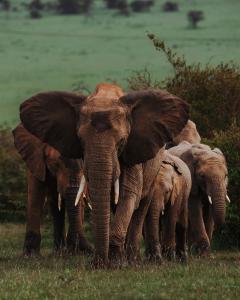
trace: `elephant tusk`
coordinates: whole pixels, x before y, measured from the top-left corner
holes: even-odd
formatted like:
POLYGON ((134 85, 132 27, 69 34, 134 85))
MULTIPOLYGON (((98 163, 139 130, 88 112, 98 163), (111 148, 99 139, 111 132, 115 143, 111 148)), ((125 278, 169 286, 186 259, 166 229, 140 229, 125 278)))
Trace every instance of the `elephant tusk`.
POLYGON ((212 200, 210 195, 208 195, 208 199, 210 204, 212 205, 212 200))
POLYGON ((83 199, 86 206, 92 211, 92 207, 89 201, 88 200, 87 196, 83 193, 83 199))
POLYGON ((226 193, 226 199, 228 203, 231 203, 231 201, 228 195, 226 193))
POLYGON ((115 194, 114 202, 116 206, 118 204, 119 196, 119 180, 118 178, 115 182, 114 187, 114 196, 115 194))
POLYGON ((62 194, 58 193, 58 210, 61 211, 62 201, 61 195, 62 194))
POLYGON ((81 180, 78 192, 76 198, 75 202, 75 206, 77 206, 79 202, 83 192, 86 184, 86 180, 84 174, 81 179, 81 180))

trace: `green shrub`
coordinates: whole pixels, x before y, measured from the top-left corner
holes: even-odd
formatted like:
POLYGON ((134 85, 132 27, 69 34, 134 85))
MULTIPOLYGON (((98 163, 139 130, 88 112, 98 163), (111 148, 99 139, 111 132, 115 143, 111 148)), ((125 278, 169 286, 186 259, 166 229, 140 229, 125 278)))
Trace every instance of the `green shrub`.
POLYGON ((1 144, 0 153, 0 220, 10 220, 23 219, 24 213, 25 215, 24 209, 26 201, 26 175, 25 164, 20 157, 14 147, 12 134, 10 128, 0 128, 0 146, 1 144))
POLYGON ((74 14, 89 13, 92 4, 92 0, 58 0, 59 5, 59 9, 62 14, 74 14))

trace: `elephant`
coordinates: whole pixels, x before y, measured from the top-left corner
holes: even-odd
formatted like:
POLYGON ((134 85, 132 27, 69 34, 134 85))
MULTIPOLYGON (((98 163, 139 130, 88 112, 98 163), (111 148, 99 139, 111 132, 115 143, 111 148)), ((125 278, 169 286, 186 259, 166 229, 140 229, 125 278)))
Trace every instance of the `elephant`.
POLYGON ((198 132, 196 125, 193 121, 189 120, 185 126, 182 130, 177 136, 173 138, 172 142, 168 143, 166 148, 168 149, 179 144, 184 141, 186 141, 192 144, 200 144, 201 142, 201 138, 198 132))
POLYGON ((26 231, 23 252, 24 256, 29 256, 40 255, 40 245, 41 241, 40 226, 42 212, 46 199, 50 200, 51 213, 53 217, 54 233, 54 251, 59 252, 65 247, 65 207, 66 207, 69 219, 69 225, 67 237, 67 247, 69 252, 74 253, 81 250, 87 253, 92 253, 92 247, 85 238, 83 229, 84 209, 84 205, 82 201, 76 208, 74 204, 75 199, 79 186, 79 181, 82 175, 82 164, 80 160, 68 159, 62 157, 58 151, 48 144, 43 142, 26 130, 22 124, 19 124, 13 131, 14 140, 15 146, 22 158, 26 162, 27 168, 28 196, 27 207, 27 218, 26 231))
POLYGON ((219 227, 223 225, 225 220, 226 205, 226 201, 230 201, 227 192, 228 172, 225 158, 222 152, 217 148, 212 149, 208 146, 204 144, 191 144, 187 142, 183 142, 169 150, 170 153, 179 157, 186 163, 190 170, 192 179, 192 187, 189 199, 189 245, 196 249, 199 255, 207 255, 210 251, 210 247, 213 231, 215 227, 219 227))
MULTIPOLYGON (((154 158, 161 147, 179 133, 185 125, 188 119, 188 104, 181 99, 163 90, 145 90, 132 92, 125 94, 118 85, 106 83, 100 83, 96 87, 94 92, 87 96, 75 93, 55 91, 36 94, 22 103, 20 107, 20 118, 25 128, 42 141, 57 149, 65 157, 84 160, 83 171, 84 175, 80 184, 80 188, 87 182, 90 198, 92 202, 92 213, 95 248, 95 255, 92 264, 97 267, 104 267, 108 265, 109 259, 109 243, 112 251, 117 253, 125 239, 127 230, 135 205, 134 200, 130 198, 119 197, 120 189, 119 181, 120 173, 127 169, 130 175, 129 189, 132 189, 134 194, 139 183, 138 170, 138 165, 154 158), (113 226, 110 230, 110 211, 111 201, 117 203, 113 226)), ((82 187, 78 193, 79 197, 82 192, 82 187)))
POLYGON ((190 172, 186 164, 182 160, 165 150, 164 156, 159 173, 155 179, 149 194, 151 201, 144 224, 144 235, 146 255, 150 261, 155 261, 162 262, 162 252, 169 260, 175 260, 175 253, 181 262, 187 262, 187 250, 186 246, 188 222, 188 200, 192 185, 190 172))

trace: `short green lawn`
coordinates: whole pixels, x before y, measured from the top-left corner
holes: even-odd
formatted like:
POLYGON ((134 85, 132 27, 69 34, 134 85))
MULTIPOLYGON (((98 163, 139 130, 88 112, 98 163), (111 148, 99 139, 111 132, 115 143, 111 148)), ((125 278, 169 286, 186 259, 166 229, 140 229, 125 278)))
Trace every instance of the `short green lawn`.
POLYGON ((240 253, 234 252, 229 252, 214 253, 211 258, 203 259, 191 258, 187 266, 171 263, 165 263, 161 266, 143 264, 138 267, 128 267, 121 270, 91 270, 86 258, 80 256, 65 258, 51 256, 51 241, 49 228, 44 227, 43 234, 43 257, 39 259, 28 259, 20 257, 24 233, 24 225, 6 223, 0 226, 0 299, 123 299, 219 299, 238 299, 240 292, 240 253))
POLYGON ((146 66, 154 78, 163 78, 171 73, 171 68, 163 56, 155 51, 151 43, 146 37, 146 32, 153 32, 166 41, 167 45, 174 47, 179 54, 184 54, 189 62, 214 63, 226 62, 232 60, 239 64, 240 32, 240 20, 239 16, 240 4, 239 0, 199 0, 191 1, 184 0, 178 1, 181 11, 174 13, 163 13, 160 8, 164 0, 158 0, 150 13, 133 14, 129 17, 124 17, 103 8, 103 1, 95 1, 91 17, 79 16, 53 16, 49 14, 38 20, 31 20, 20 5, 18 0, 13 0, 20 9, 16 12, 10 12, 8 16, 1 11, 0 16, 0 124, 6 121, 12 124, 17 122, 19 104, 27 97, 39 91, 57 89, 73 89, 81 84, 91 90, 95 84, 101 81, 116 81, 126 88, 127 84, 126 79, 136 70, 143 70, 146 66), (199 24, 199 29, 195 30, 189 29, 186 14, 191 9, 200 9, 204 11, 205 20, 199 24))

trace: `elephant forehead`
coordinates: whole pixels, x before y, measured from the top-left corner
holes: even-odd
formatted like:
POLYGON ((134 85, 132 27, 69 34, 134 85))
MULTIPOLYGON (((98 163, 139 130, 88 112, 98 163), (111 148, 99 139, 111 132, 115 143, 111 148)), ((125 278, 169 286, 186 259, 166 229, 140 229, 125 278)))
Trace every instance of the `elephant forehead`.
POLYGON ((93 101, 83 106, 81 110, 81 113, 89 115, 93 114, 97 115, 99 112, 99 116, 100 115, 110 116, 110 118, 114 118, 116 116, 125 114, 125 110, 122 106, 117 104, 117 101, 111 101, 113 102, 105 101, 104 99, 101 101, 93 101))

